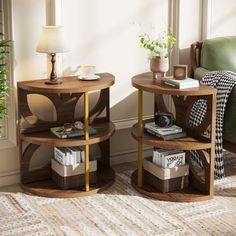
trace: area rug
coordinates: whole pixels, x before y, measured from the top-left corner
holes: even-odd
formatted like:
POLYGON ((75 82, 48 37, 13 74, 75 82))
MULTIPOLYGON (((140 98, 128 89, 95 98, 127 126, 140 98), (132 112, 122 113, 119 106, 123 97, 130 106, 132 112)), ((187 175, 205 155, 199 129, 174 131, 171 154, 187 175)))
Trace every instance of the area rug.
POLYGON ((91 236, 108 235, 151 235, 236 235, 236 176, 227 177, 221 180, 215 181, 215 195, 213 199, 207 201, 191 203, 180 203, 160 201, 148 198, 140 194, 133 189, 130 183, 131 170, 124 173, 118 173, 114 184, 107 190, 103 193, 87 197, 66 199, 57 199, 47 198, 29 195, 22 193, 1 193, 0 198, 0 236, 53 235, 58 236, 62 235, 67 236, 87 235, 91 236))

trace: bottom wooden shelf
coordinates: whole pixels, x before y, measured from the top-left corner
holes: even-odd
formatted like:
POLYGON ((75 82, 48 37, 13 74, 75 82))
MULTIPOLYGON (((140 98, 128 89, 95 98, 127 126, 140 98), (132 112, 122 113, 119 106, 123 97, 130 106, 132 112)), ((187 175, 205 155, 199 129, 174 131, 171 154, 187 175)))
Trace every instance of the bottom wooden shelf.
POLYGON ((140 189, 137 185, 137 170, 135 170, 132 175, 131 178, 131 182, 133 187, 139 192, 150 197, 155 198, 161 200, 177 202, 189 202, 202 201, 212 199, 212 196, 208 195, 206 195, 202 193, 190 186, 187 188, 177 191, 165 193, 157 192, 157 190, 144 181, 146 180, 144 178, 143 181, 143 185, 140 189))
POLYGON ((51 179, 40 181, 35 182, 27 184, 22 184, 21 186, 24 191, 37 195, 46 197, 63 198, 69 198, 86 196, 101 192, 103 191, 112 185, 115 179, 115 174, 114 169, 110 168, 105 170, 99 171, 97 173, 97 180, 96 184, 92 185, 90 185, 90 191, 86 192, 84 191, 84 187, 77 188, 75 189, 63 190, 58 187, 51 179))

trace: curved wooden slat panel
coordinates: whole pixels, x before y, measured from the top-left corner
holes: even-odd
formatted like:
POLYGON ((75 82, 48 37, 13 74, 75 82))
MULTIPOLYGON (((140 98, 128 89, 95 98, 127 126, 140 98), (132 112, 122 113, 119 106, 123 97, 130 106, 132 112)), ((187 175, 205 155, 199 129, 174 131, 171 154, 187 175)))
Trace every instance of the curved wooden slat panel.
POLYGON ((39 180, 46 179, 50 178, 50 163, 47 164, 41 168, 36 170, 30 171, 29 166, 30 168, 30 163, 34 153, 40 146, 40 145, 30 143, 25 149, 21 157, 20 158, 21 176, 21 181, 23 184, 33 182, 39 180))
POLYGON ((102 113, 105 108, 107 108, 109 111, 109 105, 107 104, 109 100, 109 89, 104 89, 100 91, 100 95, 97 102, 94 107, 90 110, 89 115, 89 123, 92 124, 97 117, 102 113))
POLYGON ((210 97, 208 96, 198 96, 192 97, 176 96, 172 96, 175 105, 176 113, 176 123, 182 127, 186 129, 191 130, 191 132, 202 133, 202 134, 206 131, 210 124, 211 120, 211 106, 210 97), (207 107, 205 115, 202 122, 197 126, 193 127, 192 127, 189 122, 189 118, 192 110, 193 105, 200 99, 202 99, 207 101, 207 107))

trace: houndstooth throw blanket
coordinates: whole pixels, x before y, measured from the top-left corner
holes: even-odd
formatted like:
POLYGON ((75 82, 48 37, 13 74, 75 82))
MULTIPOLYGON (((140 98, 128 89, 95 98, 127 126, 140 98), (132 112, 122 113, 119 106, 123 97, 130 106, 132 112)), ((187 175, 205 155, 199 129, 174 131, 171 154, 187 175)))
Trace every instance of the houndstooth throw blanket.
MULTIPOLYGON (((219 179, 224 177, 223 149, 222 143, 223 139, 222 137, 223 127, 223 122, 224 114, 228 98, 233 88, 236 84, 236 73, 229 71, 213 71, 207 73, 203 78, 200 83, 203 85, 211 86, 217 89, 216 102, 216 143, 215 152, 216 156, 215 161, 215 178, 219 179)), ((190 119, 190 125, 194 127, 199 125, 204 118, 207 106, 207 102, 203 99, 199 99, 194 105, 191 112, 190 119)), ((193 159, 202 167, 202 162, 197 152, 192 150, 191 154, 193 159)))

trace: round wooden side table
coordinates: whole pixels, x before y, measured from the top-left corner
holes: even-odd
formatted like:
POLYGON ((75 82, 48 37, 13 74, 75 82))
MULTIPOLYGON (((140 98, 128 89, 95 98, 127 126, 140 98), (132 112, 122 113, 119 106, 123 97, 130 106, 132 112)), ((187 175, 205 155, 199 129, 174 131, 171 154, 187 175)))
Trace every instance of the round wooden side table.
POLYGON ((152 73, 145 73, 134 76, 132 79, 132 85, 138 89, 138 123, 133 126, 132 131, 132 137, 138 141, 138 168, 132 175, 132 185, 140 192, 151 197, 162 200, 175 201, 198 201, 210 199, 213 197, 214 187, 214 169, 215 147, 216 100, 216 89, 204 86, 200 86, 195 88, 183 89, 178 89, 161 83, 161 79, 153 79, 152 73), (204 179, 200 178, 189 158, 187 154, 187 158, 189 162, 190 171, 189 180, 189 186, 186 188, 178 191, 163 193, 164 192, 159 192, 146 181, 145 180, 145 174, 143 177, 143 165, 142 144, 165 149, 185 150, 187 152, 191 150, 196 150, 202 159, 204 172, 204 179), (166 141, 143 131, 143 126, 145 122, 150 122, 150 120, 143 120, 143 92, 149 92, 154 94, 155 104, 154 112, 156 111, 167 112, 168 110, 163 99, 163 95, 170 95, 175 106, 176 116, 176 124, 182 127, 187 133, 187 137, 166 141), (193 104, 199 99, 203 99, 207 101, 207 108, 205 117, 201 124, 196 127, 191 127, 189 123, 189 118, 193 104), (209 126, 211 126, 210 138, 205 137, 204 133, 209 126), (209 154, 203 150, 210 150, 209 154))
POLYGON ((115 80, 114 76, 108 73, 99 74, 100 79, 92 81, 84 81, 78 80, 77 76, 62 77, 63 83, 58 85, 49 85, 45 84, 45 80, 36 80, 20 82, 17 83, 18 91, 19 134, 21 179, 22 187, 25 191, 42 196, 51 197, 78 197, 88 195, 99 192, 107 188, 114 182, 115 174, 110 165, 110 138, 115 131, 114 125, 110 120, 110 107, 109 88, 114 84, 115 80), (85 146, 85 182, 83 187, 65 190, 60 189, 51 179, 51 169, 50 162, 40 169, 34 170, 30 170, 30 163, 35 152, 41 145, 57 147, 85 146), (55 121, 48 121, 40 120, 36 115, 32 114, 27 97, 32 94, 45 96, 51 101, 55 108, 57 117, 55 121), (78 120, 84 121, 84 137, 69 139, 60 139, 50 132, 50 128, 60 126, 66 123, 72 123, 78 120), (98 161, 97 180, 96 184, 90 185, 89 180, 89 145, 98 143, 101 153, 101 157, 98 161), (100 95, 94 107, 89 110, 89 92, 100 91, 100 95), (83 116, 75 118, 75 109, 78 109, 77 104, 80 98, 84 98, 84 104, 81 110, 83 116), (96 129, 97 134, 89 136, 89 125, 96 129), (105 110, 105 115, 101 117, 99 115, 105 110), (23 148, 22 142, 26 142, 27 146, 23 148))

